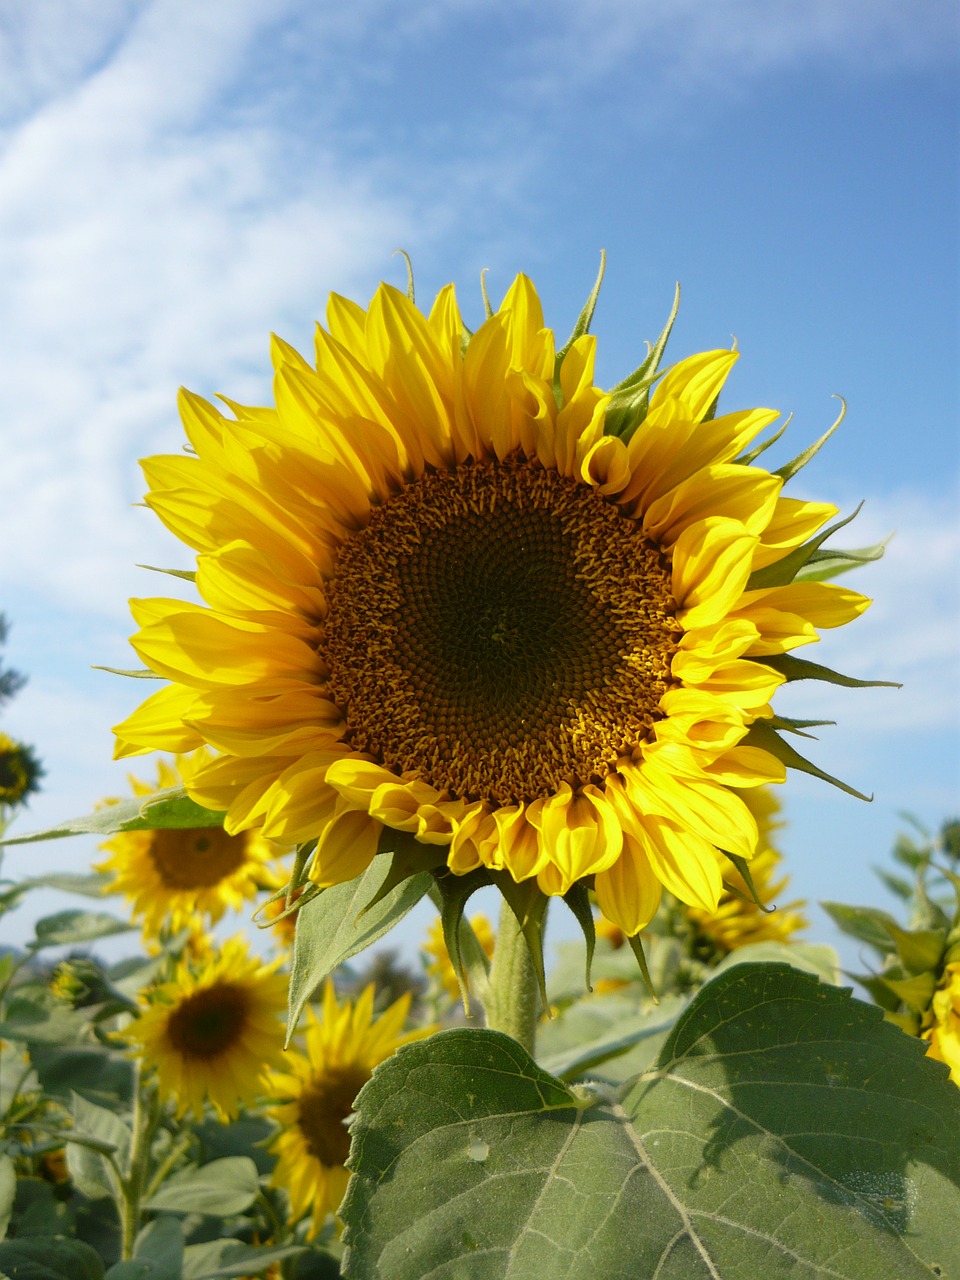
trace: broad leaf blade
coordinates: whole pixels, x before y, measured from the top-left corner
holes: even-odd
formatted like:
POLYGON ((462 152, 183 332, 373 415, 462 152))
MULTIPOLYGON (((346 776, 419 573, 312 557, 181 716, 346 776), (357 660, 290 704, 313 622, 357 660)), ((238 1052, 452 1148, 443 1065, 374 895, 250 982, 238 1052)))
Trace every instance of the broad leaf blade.
POLYGON ((954 1226, 960 1213, 960 1096, 942 1067, 923 1058, 923 1046, 882 1021, 880 1011, 785 965, 739 965, 711 982, 681 1017, 661 1055, 659 1071, 647 1073, 622 1097, 588 1106, 539 1068, 512 1040, 496 1033, 457 1029, 407 1047, 379 1067, 358 1098, 350 1164, 355 1173, 340 1213, 346 1225, 343 1272, 353 1280, 416 1280, 427 1275, 469 1275, 477 1280, 569 1279, 756 1280, 760 1276, 802 1276, 807 1280, 912 1280, 950 1274, 960 1261, 954 1226))
POLYGON ((148 1209, 184 1213, 199 1213, 216 1216, 228 1216, 243 1213, 259 1194, 259 1175, 253 1160, 245 1156, 219 1158, 199 1167, 191 1166, 169 1178, 143 1206, 148 1209))
POLYGON ((292 1033, 307 1001, 335 968, 377 941, 405 916, 428 891, 434 880, 425 872, 414 874, 366 909, 377 896, 383 881, 390 872, 390 859, 379 855, 361 877, 326 889, 298 912, 289 990, 288 1035, 292 1033))
POLYGON ((146 798, 137 798, 106 806, 91 814, 68 820, 54 827, 26 835, 6 838, 0 844, 12 845, 42 841, 80 834, 110 835, 120 832, 162 829, 191 829, 222 826, 224 814, 203 808, 187 796, 183 787, 158 792, 146 798))

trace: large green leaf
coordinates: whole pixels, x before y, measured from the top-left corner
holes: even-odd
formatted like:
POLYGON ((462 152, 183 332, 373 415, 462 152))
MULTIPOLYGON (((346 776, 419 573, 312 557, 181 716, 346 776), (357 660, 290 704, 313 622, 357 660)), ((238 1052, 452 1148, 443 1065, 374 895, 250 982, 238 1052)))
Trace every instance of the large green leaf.
POLYGON ((139 1233, 135 1242, 133 1259, 114 1264, 106 1274, 105 1280, 182 1280, 182 1273, 184 1253, 184 1234, 180 1223, 172 1217, 160 1217, 146 1225, 139 1233))
POLYGON ((24 1237, 0 1242, 0 1276, 9 1276, 11 1280, 102 1280, 104 1273, 103 1263, 95 1251, 83 1241, 62 1237, 24 1237))
POLYGON ((36 939, 28 944, 29 949, 35 951, 52 946, 83 944, 98 939, 131 931, 132 925, 108 913, 71 909, 37 920, 35 927, 36 939))
POLYGON ((259 1175, 253 1160, 245 1156, 219 1158, 199 1167, 188 1167, 169 1178, 143 1206, 148 1209, 187 1213, 199 1213, 216 1216, 230 1216, 241 1213, 254 1201, 259 1193, 259 1175))
POLYGON ((618 1091, 570 1090, 537 1067, 517 1043, 497 1033, 458 1029, 406 1047, 378 1068, 358 1098, 350 1166, 356 1171, 340 1213, 346 1225, 343 1273, 352 1280, 418 1280, 425 1275, 550 1280, 752 1280, 786 1277, 810 1280, 917 1280, 956 1274, 960 1264, 960 1145, 960 1095, 942 1066, 923 1058, 924 1046, 883 1021, 880 1011, 787 965, 737 965, 708 984, 680 1018, 653 1069, 618 1091))
POLYGON ((157 792, 146 798, 136 798, 105 806, 91 814, 71 819, 42 831, 3 839, 0 843, 10 845, 42 841, 80 834, 110 835, 120 832, 162 829, 192 829, 222 825, 224 814, 203 808, 187 796, 184 788, 180 787, 157 792))
POLYGON ((120 1175, 126 1172, 132 1140, 131 1129, 120 1116, 75 1094, 70 1105, 75 1129, 64 1135, 67 1142, 67 1161, 71 1178, 82 1194, 93 1200, 110 1196, 119 1203, 121 1196, 120 1175))
POLYGON ((405 916, 428 891, 434 880, 425 872, 414 874, 378 899, 378 894, 391 869, 387 856, 377 856, 363 876, 326 889, 298 912, 289 988, 288 1034, 292 1034, 305 1005, 319 986, 335 968, 377 941, 405 916))

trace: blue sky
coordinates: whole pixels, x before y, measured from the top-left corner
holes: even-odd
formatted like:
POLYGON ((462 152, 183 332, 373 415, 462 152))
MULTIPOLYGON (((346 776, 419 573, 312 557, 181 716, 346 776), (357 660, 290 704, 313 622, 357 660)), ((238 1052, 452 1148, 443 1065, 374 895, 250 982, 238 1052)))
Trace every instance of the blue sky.
MULTIPOLYGON (((404 282, 398 246, 412 254, 420 302, 454 279, 467 319, 480 317, 479 271, 487 266, 494 296, 522 269, 538 282, 549 323, 566 336, 607 249, 609 270, 596 319, 599 381, 609 385, 634 366, 664 320, 678 279, 684 295, 671 355, 737 342, 743 356, 728 385, 726 408, 768 404, 796 415, 778 461, 796 453, 834 420, 838 392, 849 402, 847 421, 793 491, 865 510, 845 541, 860 546, 897 530, 886 560, 859 575, 874 609, 808 655, 864 678, 903 680, 904 690, 848 691, 799 686, 778 702, 789 713, 838 719, 812 748, 819 763, 876 797, 871 807, 800 777, 787 784, 785 849, 799 894, 883 902, 868 866, 883 860, 904 809, 933 825, 958 809, 958 315, 957 12, 940 0, 781 0, 675 0, 668 6, 628 0, 422 0, 418 1, 242 0, 9 0, 0 16, 0 430, 4 459, 0 474, 0 606, 13 625, 4 660, 31 676, 2 726, 34 744, 48 766, 45 790, 18 824, 23 830, 87 809, 98 796, 124 791, 126 769, 111 763, 111 726, 139 700, 139 689, 90 665, 132 666, 126 598, 168 590, 135 564, 187 565, 186 554, 143 508, 137 457, 180 448, 174 401, 177 385, 254 402, 269 397, 268 332, 306 348, 332 288, 366 300, 381 278, 404 282)), ((80 840, 9 854, 7 873, 86 863, 92 848, 80 840)))

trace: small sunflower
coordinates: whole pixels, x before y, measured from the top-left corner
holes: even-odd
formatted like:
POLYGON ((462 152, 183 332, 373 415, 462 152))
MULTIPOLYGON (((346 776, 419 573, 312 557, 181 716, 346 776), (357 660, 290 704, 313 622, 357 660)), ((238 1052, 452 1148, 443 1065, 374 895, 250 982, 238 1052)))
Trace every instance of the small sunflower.
POLYGON ((770 788, 757 788, 744 796, 757 821, 759 833, 757 853, 749 865, 752 889, 737 867, 727 862, 722 871, 726 887, 713 913, 688 906, 686 914, 695 927, 702 943, 718 954, 724 954, 746 945, 765 941, 788 942, 794 934, 807 927, 807 920, 796 908, 805 905, 797 901, 772 909, 776 899, 789 884, 789 876, 779 873, 783 857, 771 843, 773 832, 784 825, 778 818, 780 802, 770 788))
POLYGON ((39 790, 39 780, 44 772, 31 748, 11 738, 4 733, 0 733, 0 806, 12 806, 22 804, 29 795, 39 790))
POLYGON ((756 852, 757 824, 740 791, 785 778, 785 765, 806 766, 778 735, 770 700, 785 679, 824 677, 824 670, 788 654, 858 615, 870 602, 844 586, 796 577, 827 535, 818 533, 837 508, 781 495, 802 458, 774 473, 753 464, 768 442, 752 443, 778 412, 755 408, 714 416, 718 397, 738 353, 705 351, 655 375, 672 319, 646 362, 609 394, 594 385, 595 339, 587 333, 594 293, 570 342, 558 351, 531 280, 521 274, 475 334, 466 330, 450 285, 424 315, 404 293, 382 284, 367 309, 333 294, 312 365, 284 342, 274 341, 275 407, 253 409, 226 400, 233 418, 186 391, 179 402, 191 453, 147 459, 148 505, 197 555, 198 604, 168 599, 133 600, 135 651, 167 684, 117 728, 117 755, 211 746, 218 754, 186 782, 195 801, 226 813, 225 828, 314 846, 309 875, 321 888, 355 878, 407 833, 453 873, 503 873, 552 897, 592 883, 602 912, 632 938, 652 919, 664 888, 689 905, 712 913, 723 891, 720 851, 747 860, 756 852))
MULTIPOLYGON (((132 904, 132 917, 142 923, 144 936, 156 938, 165 929, 171 932, 196 925, 202 919, 215 924, 227 909, 237 909, 256 896, 278 850, 257 831, 229 834, 219 826, 193 829, 166 829, 118 833, 99 847, 111 857, 95 865, 95 870, 113 875, 103 892, 123 894, 132 904)), ((129 778, 135 796, 147 797, 161 790, 181 785, 181 777, 190 771, 186 762, 180 760, 178 769, 160 760, 155 784, 129 778)))
POLYGON ((374 986, 368 986, 354 1003, 338 1004, 332 983, 327 980, 320 1019, 309 1009, 305 1056, 295 1051, 286 1052, 283 1072, 270 1072, 268 1091, 278 1104, 268 1110, 281 1129, 270 1148, 278 1158, 272 1181, 288 1191, 293 1221, 310 1214, 312 1236, 320 1231, 328 1213, 338 1210, 350 1175, 345 1167, 350 1144, 346 1122, 352 1113, 354 1100, 376 1065, 390 1056, 400 1045, 432 1034, 432 1026, 405 1034, 401 1032, 410 1006, 411 993, 401 997, 376 1018, 373 1012, 374 986))
POLYGON ((242 1104, 250 1102, 262 1092, 267 1069, 282 1063, 288 979, 275 971, 276 964, 264 965, 249 956, 244 940, 238 936, 225 942, 219 952, 200 964, 180 963, 172 980, 149 990, 144 996, 144 1011, 123 1033, 138 1046, 137 1051, 146 1066, 155 1069, 161 1096, 174 1103, 179 1117, 189 1110, 198 1120, 208 1099, 223 1120, 234 1118, 242 1104))
MULTIPOLYGON (((429 928, 426 942, 421 946, 426 962, 426 971, 454 1002, 460 999, 460 987, 455 970, 446 945, 441 918, 437 917, 429 928)), ((485 955, 492 960, 495 946, 495 934, 488 918, 482 912, 470 917, 469 923, 485 955)))
POLYGON ((931 1007, 927 1018, 931 1024, 921 1035, 929 1043, 928 1056, 944 1063, 950 1067, 950 1079, 960 1086, 960 961, 946 964, 941 980, 933 997, 931 1007))

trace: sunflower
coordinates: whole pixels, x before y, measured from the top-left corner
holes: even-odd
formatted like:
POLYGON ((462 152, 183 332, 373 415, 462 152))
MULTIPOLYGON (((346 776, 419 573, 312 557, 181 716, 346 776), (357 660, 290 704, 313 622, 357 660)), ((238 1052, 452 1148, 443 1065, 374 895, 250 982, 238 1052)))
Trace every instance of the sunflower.
MULTIPOLYGON (((201 918, 215 924, 228 908, 237 909, 256 895, 270 872, 269 865, 276 856, 277 848, 258 831, 230 834, 218 827, 121 832, 99 846, 111 856, 94 866, 97 871, 112 875, 103 892, 122 894, 131 901, 133 918, 141 921, 145 937, 157 937, 165 929, 172 932, 196 925, 201 918)), ((179 772, 167 762, 159 761, 155 785, 130 777, 134 795, 142 798, 181 784, 181 773, 186 775, 190 766, 181 759, 179 772)))
POLYGON ((779 874, 782 856, 771 843, 773 832, 784 825, 777 817, 780 809, 779 800, 770 788, 757 788, 743 796, 758 822, 759 838, 756 856, 749 863, 750 885, 739 870, 728 862, 723 869, 725 887, 715 911, 706 912, 694 907, 687 908, 686 915, 695 927, 700 944, 720 956, 749 944, 767 941, 786 942, 808 925, 805 918, 796 908, 804 904, 795 901, 773 911, 774 902, 787 886, 790 877, 779 874))
POLYGON ((24 803, 29 795, 39 790, 39 780, 44 772, 31 748, 11 738, 4 733, 0 733, 0 806, 14 806, 24 803))
POLYGON ((328 1213, 339 1209, 349 1176, 345 1166, 351 1144, 346 1122, 352 1113, 354 1100, 376 1065, 390 1056, 400 1045, 432 1034, 433 1026, 402 1034, 412 996, 407 992, 376 1018, 373 1013, 374 987, 370 984, 354 1003, 338 1004, 333 985, 328 979, 324 989, 321 1018, 308 1009, 305 1056, 295 1051, 286 1052, 283 1072, 270 1072, 268 1091, 278 1104, 267 1110, 281 1129, 270 1146, 277 1158, 272 1183, 287 1190, 294 1222, 310 1213, 312 1236, 320 1231, 328 1213))
MULTIPOLYGON (((446 943, 441 918, 437 917, 429 928, 426 941, 421 947, 424 956, 426 971, 451 1000, 456 1001, 461 998, 460 985, 446 943)), ((489 920, 484 914, 479 913, 470 917, 469 923, 485 955, 492 960, 495 946, 495 935, 489 920)))
POLYGON ((367 309, 334 294, 316 338, 315 366, 280 340, 274 341, 275 408, 249 408, 226 400, 233 418, 186 391, 180 405, 192 455, 147 459, 148 505, 197 554, 198 604, 166 599, 133 600, 134 648, 153 673, 170 681, 118 727, 118 755, 211 746, 219 754, 187 781, 197 802, 226 813, 227 832, 257 829, 277 840, 315 843, 309 875, 321 888, 356 877, 407 833, 457 876, 483 868, 555 896, 592 881, 602 913, 633 937, 652 918, 664 887, 690 906, 713 912, 723 890, 718 849, 745 860, 755 853, 758 826, 739 790, 781 780, 799 757, 779 737, 769 701, 784 680, 825 670, 783 655, 857 616, 870 602, 842 585, 796 579, 836 507, 781 496, 784 480, 802 461, 769 473, 752 462, 769 442, 748 449, 777 411, 755 408, 714 417, 716 400, 738 354, 716 349, 681 360, 650 385, 670 324, 647 362, 609 394, 593 385, 595 339, 586 331, 595 293, 569 343, 558 352, 533 284, 522 274, 473 335, 463 325, 452 286, 445 287, 426 316, 400 291, 382 284, 367 309))
POLYGON ((926 1018, 930 1024, 921 1036, 929 1042, 928 1056, 944 1063, 950 1068, 950 1079, 960 1086, 960 962, 954 962, 946 965, 926 1018))
POLYGON ((181 961, 172 980, 149 990, 144 996, 144 1011, 124 1032, 125 1038, 136 1043, 144 1064, 155 1069, 161 1096, 173 1102, 180 1117, 188 1110, 201 1119, 205 1100, 210 1100, 222 1120, 235 1118, 241 1104, 250 1102, 261 1092, 267 1069, 282 1062, 287 994, 287 977, 276 972, 276 963, 265 965, 249 956, 243 939, 235 936, 199 965, 181 961))

